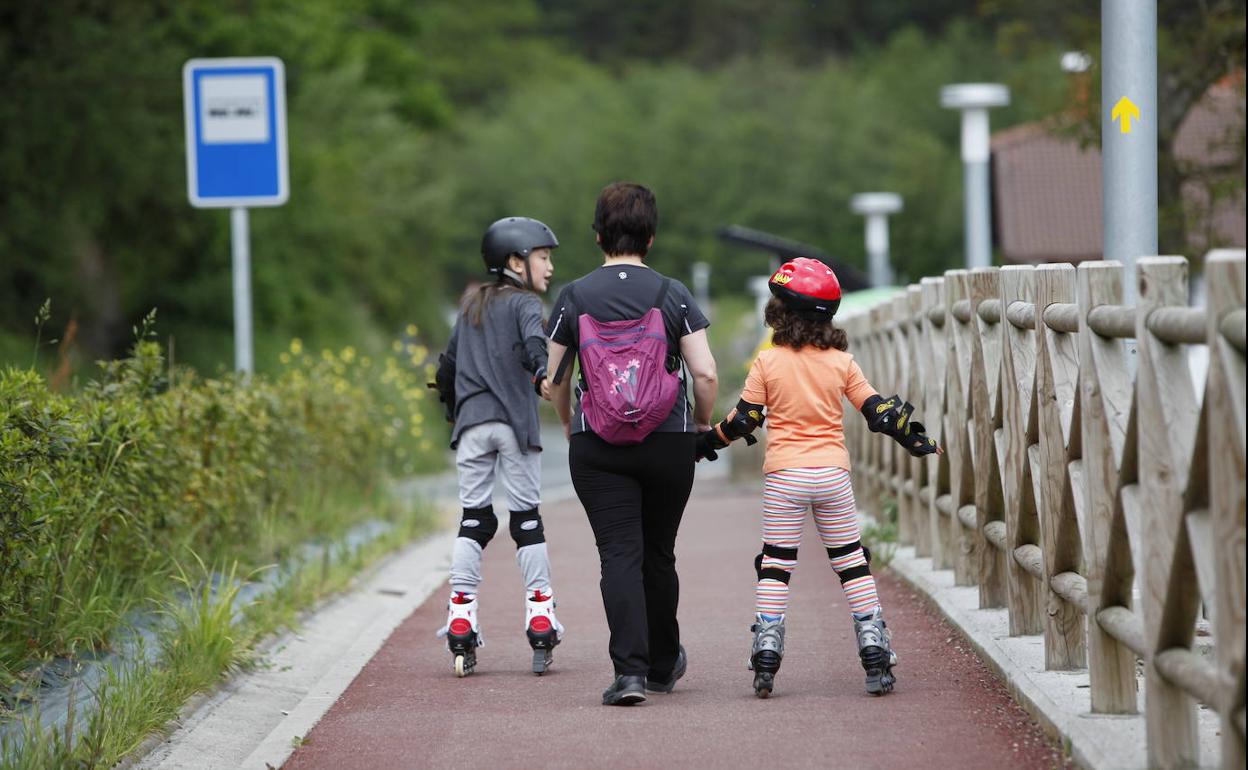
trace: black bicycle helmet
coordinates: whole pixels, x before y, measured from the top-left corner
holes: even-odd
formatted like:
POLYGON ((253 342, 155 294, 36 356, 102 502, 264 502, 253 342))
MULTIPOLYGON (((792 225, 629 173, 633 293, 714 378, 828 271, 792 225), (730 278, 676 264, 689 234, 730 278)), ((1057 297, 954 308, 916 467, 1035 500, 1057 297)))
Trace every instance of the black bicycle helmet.
POLYGON ((535 248, 556 248, 559 244, 554 232, 545 224, 535 219, 524 217, 508 217, 499 220, 490 225, 483 237, 481 249, 486 268, 489 273, 497 275, 502 274, 509 258, 513 253, 526 259, 535 248))

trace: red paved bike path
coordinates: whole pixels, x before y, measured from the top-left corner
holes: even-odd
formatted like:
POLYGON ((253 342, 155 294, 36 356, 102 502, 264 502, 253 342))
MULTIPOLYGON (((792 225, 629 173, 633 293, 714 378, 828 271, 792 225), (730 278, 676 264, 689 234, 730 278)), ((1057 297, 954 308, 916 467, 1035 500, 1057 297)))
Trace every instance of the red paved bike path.
POLYGON ((600 693, 611 681, 605 618, 598 588, 599 567, 590 528, 575 500, 544 509, 560 618, 568 630, 551 671, 540 678, 531 673, 518 568, 505 526, 486 552, 480 608, 486 645, 479 651, 478 673, 460 680, 453 675, 451 656, 433 631, 444 623, 445 591, 438 591, 400 626, 287 762, 286 768, 758 768, 1046 768, 1065 765, 1059 750, 1009 697, 1002 684, 926 602, 886 571, 879 579, 881 594, 900 660, 897 690, 881 699, 865 693, 844 597, 809 522, 792 588, 785 657, 772 699, 756 699, 745 665, 750 641, 754 576, 752 561, 760 545, 759 491, 707 481, 696 486, 676 546, 682 585, 680 618, 690 669, 672 694, 651 694, 647 703, 629 708, 600 706, 600 693))

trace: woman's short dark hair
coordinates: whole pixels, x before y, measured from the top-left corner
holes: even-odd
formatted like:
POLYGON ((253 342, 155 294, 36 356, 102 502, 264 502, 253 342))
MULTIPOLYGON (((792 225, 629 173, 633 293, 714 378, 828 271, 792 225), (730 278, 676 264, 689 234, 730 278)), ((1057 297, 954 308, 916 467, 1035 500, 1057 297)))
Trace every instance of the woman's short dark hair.
POLYGON ((764 322, 773 330, 772 341, 774 345, 788 347, 797 350, 807 346, 812 346, 820 350, 834 349, 845 351, 849 347, 847 333, 842 329, 837 327, 831 318, 813 318, 788 308, 779 298, 774 297, 769 300, 764 312, 764 322))
POLYGON ((657 230, 658 212, 656 200, 652 191, 642 185, 629 182, 616 182, 604 187, 597 201, 592 229, 599 235, 601 250, 608 256, 635 254, 643 257, 647 254, 650 242, 657 230))

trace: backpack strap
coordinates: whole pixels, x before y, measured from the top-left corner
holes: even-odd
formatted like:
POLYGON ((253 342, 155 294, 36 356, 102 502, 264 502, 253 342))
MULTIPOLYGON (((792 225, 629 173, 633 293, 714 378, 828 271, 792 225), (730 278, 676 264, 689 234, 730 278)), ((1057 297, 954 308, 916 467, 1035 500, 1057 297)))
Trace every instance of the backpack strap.
MULTIPOLYGON (((673 355, 673 350, 671 342, 674 339, 679 340, 679 333, 673 334, 673 330, 678 332, 678 327, 674 327, 669 324, 669 320, 664 310, 663 306, 670 289, 672 278, 664 276, 657 294, 655 300, 651 303, 651 307, 659 310, 664 324, 665 333, 668 339, 668 358, 670 359, 673 355)), ((672 370, 669 363, 668 368, 670 372, 672 370)))
MULTIPOLYGON (((578 345, 573 345, 568 347, 558 366, 551 381, 551 385, 559 385, 567 371, 575 354, 578 345)), ((579 309, 579 304, 576 300, 574 292, 574 285, 570 284, 566 291, 565 314, 568 303, 579 309)))
POLYGON ((657 308, 661 310, 664 302, 669 291, 671 283, 671 278, 664 276, 657 295, 655 299, 651 304, 651 308, 657 308))

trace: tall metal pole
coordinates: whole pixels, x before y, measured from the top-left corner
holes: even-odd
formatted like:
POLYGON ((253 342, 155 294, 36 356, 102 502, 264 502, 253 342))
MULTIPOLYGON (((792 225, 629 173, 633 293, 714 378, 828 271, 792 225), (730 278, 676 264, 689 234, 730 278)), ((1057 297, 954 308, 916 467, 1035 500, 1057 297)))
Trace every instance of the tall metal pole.
POLYGON ((1157 109, 1157 0, 1104 0, 1102 4, 1102 119, 1103 253, 1105 259, 1121 261, 1127 269, 1127 302, 1131 302, 1136 292, 1135 263, 1140 256, 1157 255, 1158 249, 1157 109))
POLYGON ((902 198, 895 193, 881 192, 855 194, 851 199, 850 207, 852 211, 865 217, 865 246, 868 258, 869 280, 873 287, 892 286, 895 282, 895 275, 890 262, 888 216, 902 210, 902 198))
POLYGON ((249 377, 254 371, 252 344, 252 320, 251 297, 249 241, 249 218, 248 209, 244 207, 233 207, 231 211, 232 265, 235 338, 235 370, 249 377))
POLYGON ((991 238, 991 197, 989 164, 990 152, 990 136, 988 108, 1009 105, 1009 89, 1001 84, 974 83, 945 86, 941 92, 941 106, 961 110, 961 154, 964 165, 965 235, 965 254, 968 269, 990 266, 992 261, 991 238))

